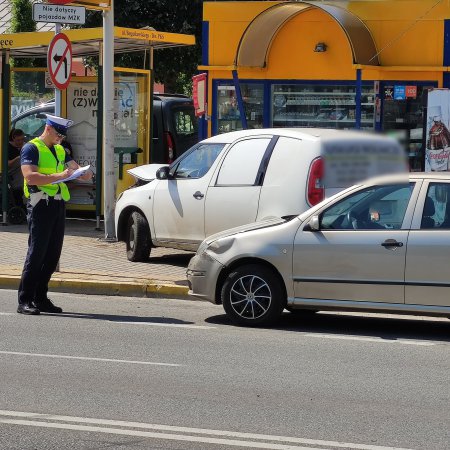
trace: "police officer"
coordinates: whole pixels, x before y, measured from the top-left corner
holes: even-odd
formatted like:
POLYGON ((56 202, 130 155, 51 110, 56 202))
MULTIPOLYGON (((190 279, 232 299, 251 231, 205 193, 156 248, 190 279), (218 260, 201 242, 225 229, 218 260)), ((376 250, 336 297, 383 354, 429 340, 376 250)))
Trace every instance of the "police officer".
MULTIPOLYGON (((21 154, 21 168, 24 179, 24 192, 27 199, 27 218, 29 229, 28 250, 23 270, 18 293, 18 313, 35 315, 41 312, 61 313, 62 309, 54 305, 47 296, 49 281, 57 266, 61 253, 64 238, 65 220, 65 203, 71 198, 67 185, 61 181, 72 175, 79 166, 67 153, 61 144, 73 122, 63 118, 51 115, 47 115, 45 128, 41 136, 32 140, 23 147, 21 154)), ((92 177, 92 171, 88 171, 79 179, 88 180, 92 177)))

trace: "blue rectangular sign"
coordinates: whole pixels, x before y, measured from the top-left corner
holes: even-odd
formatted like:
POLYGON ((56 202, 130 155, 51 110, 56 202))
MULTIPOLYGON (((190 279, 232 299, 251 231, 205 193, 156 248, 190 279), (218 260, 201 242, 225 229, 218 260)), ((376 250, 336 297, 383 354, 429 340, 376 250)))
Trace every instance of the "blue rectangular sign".
POLYGON ((397 85, 395 86, 394 87, 394 100, 405 100, 406 98, 406 86, 403 86, 397 85))

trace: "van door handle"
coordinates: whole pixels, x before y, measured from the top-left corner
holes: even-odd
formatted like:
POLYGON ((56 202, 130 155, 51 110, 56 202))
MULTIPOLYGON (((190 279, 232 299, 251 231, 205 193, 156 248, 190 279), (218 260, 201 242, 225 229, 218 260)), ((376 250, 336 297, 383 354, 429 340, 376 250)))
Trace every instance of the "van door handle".
POLYGON ((401 242, 399 242, 394 239, 388 239, 380 245, 386 248, 392 248, 403 247, 403 243, 401 242))
POLYGON ((200 192, 201 191, 196 191, 193 195, 194 198, 198 200, 201 200, 204 196, 205 195, 200 192))

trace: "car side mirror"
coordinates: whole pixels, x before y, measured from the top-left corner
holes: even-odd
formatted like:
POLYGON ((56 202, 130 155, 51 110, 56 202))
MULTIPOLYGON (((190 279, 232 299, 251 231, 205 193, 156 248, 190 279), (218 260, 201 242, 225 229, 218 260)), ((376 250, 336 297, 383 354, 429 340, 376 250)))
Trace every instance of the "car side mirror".
POLYGON ((163 166, 158 169, 156 173, 156 178, 160 180, 165 180, 170 178, 169 170, 169 166, 163 166))
POLYGON ((303 229, 303 231, 308 231, 315 232, 320 231, 320 225, 319 216, 315 215, 311 217, 311 218, 308 222, 303 229))

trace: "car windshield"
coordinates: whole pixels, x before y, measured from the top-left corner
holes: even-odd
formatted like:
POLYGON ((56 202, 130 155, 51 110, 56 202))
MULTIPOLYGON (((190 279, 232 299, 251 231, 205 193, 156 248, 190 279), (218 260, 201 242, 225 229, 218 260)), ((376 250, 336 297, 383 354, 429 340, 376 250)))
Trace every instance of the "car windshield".
POLYGON ((226 145, 217 143, 211 144, 201 143, 197 145, 190 151, 180 157, 171 167, 170 172, 173 177, 178 178, 198 178, 206 174, 224 147, 226 145))

